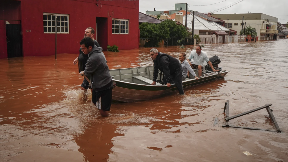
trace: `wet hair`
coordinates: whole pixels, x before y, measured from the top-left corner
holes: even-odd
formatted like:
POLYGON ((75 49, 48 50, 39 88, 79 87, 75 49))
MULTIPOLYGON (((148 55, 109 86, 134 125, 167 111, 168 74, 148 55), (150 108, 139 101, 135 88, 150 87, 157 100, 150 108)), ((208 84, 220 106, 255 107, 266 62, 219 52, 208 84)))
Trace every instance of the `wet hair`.
POLYGON ((152 48, 150 51, 150 52, 157 53, 158 53, 158 50, 156 48, 152 48))
POLYGON ((197 46, 201 49, 202 49, 201 45, 195 45, 197 46))
POLYGON ((86 48, 89 48, 90 45, 93 49, 94 45, 94 43, 93 39, 89 37, 86 37, 84 38, 80 41, 80 45, 83 45, 84 44, 86 48))
POLYGON ((91 29, 91 33, 94 34, 95 34, 95 30, 91 27, 86 28, 89 29, 91 29))

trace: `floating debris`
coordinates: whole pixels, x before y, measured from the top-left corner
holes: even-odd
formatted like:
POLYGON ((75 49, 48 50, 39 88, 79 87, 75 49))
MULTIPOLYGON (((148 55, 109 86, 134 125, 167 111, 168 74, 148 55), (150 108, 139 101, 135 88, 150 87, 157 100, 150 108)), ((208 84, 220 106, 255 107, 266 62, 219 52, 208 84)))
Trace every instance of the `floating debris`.
POLYGON ((248 156, 252 155, 250 152, 246 151, 244 152, 243 153, 248 156))

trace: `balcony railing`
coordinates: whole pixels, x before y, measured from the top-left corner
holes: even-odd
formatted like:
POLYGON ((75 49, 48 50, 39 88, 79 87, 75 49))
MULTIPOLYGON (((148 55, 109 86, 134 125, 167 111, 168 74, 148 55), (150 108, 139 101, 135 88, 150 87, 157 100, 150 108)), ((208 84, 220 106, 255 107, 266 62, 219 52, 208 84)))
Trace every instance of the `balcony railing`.
POLYGON ((278 30, 272 29, 260 29, 260 33, 273 34, 277 34, 278 32, 278 30))

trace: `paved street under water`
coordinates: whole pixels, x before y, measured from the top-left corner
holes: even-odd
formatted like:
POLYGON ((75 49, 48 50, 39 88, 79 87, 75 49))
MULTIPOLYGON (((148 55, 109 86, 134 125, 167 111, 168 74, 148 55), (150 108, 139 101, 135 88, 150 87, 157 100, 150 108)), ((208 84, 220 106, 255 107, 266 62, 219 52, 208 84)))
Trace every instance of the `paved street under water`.
MULTIPOLYGON (((186 162, 195 161, 221 161, 225 162, 238 161, 267 161, 284 162, 288 160, 288 39, 282 40, 251 43, 243 43, 212 45, 206 45, 203 49, 209 56, 218 55, 222 61, 220 66, 229 72, 224 79, 200 85, 186 90, 184 96, 172 95, 147 101, 131 103, 113 103, 109 118, 102 118, 91 102, 91 94, 85 99, 80 87, 83 78, 78 74, 77 65, 71 64, 78 54, 59 54, 56 61, 53 56, 0 59, 0 82, 0 161, 19 162, 27 161, 46 162, 55 161, 84 162, 109 161, 113 162, 156 161, 186 162), (231 120, 229 124, 236 126, 268 129, 272 131, 253 130, 230 128, 222 128, 224 121, 223 107, 228 99, 230 103, 230 116, 238 114, 271 103, 271 108, 282 133, 277 133, 265 109, 231 120)), ((152 65, 151 59, 149 55, 149 48, 142 48, 134 50, 122 50, 118 53, 105 52, 108 63, 110 69, 152 65)), ((178 47, 158 48, 162 52, 171 52, 170 55, 176 56, 176 52, 183 50, 178 47)))

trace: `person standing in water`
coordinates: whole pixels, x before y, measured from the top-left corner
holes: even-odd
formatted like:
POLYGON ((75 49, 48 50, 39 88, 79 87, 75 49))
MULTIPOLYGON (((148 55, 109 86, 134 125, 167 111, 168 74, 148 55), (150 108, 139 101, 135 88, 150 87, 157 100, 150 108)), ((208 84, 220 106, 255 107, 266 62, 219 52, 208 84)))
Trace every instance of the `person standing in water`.
MULTIPOLYGON (((82 51, 80 47, 79 51, 79 55, 73 62, 74 66, 78 61, 78 68, 79 72, 84 71, 88 58, 88 55, 85 55, 82 51)), ((85 31, 84 37, 90 37, 93 41, 95 46, 100 47, 99 43, 94 39, 95 30, 91 27, 88 27, 85 31)), ((81 85, 81 89, 85 91, 86 92, 89 87, 89 82, 85 79, 87 78, 84 78, 82 83, 81 85)))
POLYGON ((158 52, 158 50, 154 48, 153 47, 150 51, 150 56, 152 59, 154 63, 153 81, 152 85, 154 85, 156 84, 156 80, 158 76, 158 70, 159 70, 164 73, 164 81, 167 86, 169 88, 174 81, 176 87, 177 88, 180 95, 184 95, 184 92, 182 84, 182 67, 177 59, 169 55, 158 52))
POLYGON ((112 78, 109 72, 109 68, 106 62, 106 60, 103 54, 100 53, 102 53, 102 49, 103 48, 95 46, 93 41, 90 37, 86 37, 82 39, 80 43, 82 52, 89 57, 86 64, 85 70, 80 72, 79 74, 87 76, 87 77, 91 78, 92 90, 92 101, 95 106, 99 100, 101 96, 101 106, 98 106, 99 111, 102 117, 107 117, 110 110, 112 99, 112 95, 113 83, 112 78))

